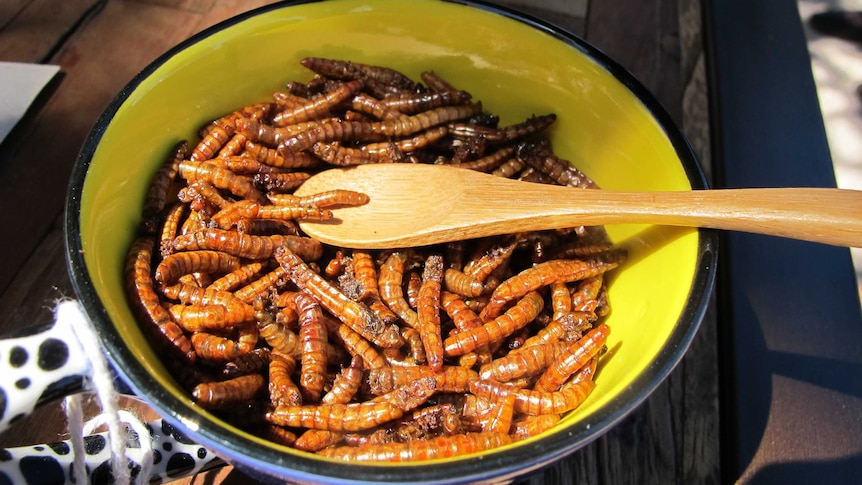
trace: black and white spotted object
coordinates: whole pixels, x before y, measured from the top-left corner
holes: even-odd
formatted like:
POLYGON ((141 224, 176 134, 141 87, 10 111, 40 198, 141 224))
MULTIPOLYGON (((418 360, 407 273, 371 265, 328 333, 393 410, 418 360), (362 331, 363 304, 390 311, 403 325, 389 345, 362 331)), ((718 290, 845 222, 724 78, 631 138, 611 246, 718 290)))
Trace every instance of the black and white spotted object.
POLYGON ((29 414, 39 405, 82 390, 91 372, 91 364, 69 322, 59 320, 49 325, 29 328, 26 333, 0 340, 0 431, 5 430, 13 423, 29 414))
MULTIPOLYGON (((200 445, 194 443, 172 425, 160 419, 146 423, 153 450, 153 468, 148 481, 140 482, 137 478, 140 471, 143 452, 138 435, 130 430, 126 446, 126 456, 129 462, 133 483, 161 484, 223 466, 225 462, 200 445)), ((0 485, 15 484, 40 485, 51 485, 72 484, 74 473, 74 456, 70 440, 50 444, 0 449, 0 485)), ((111 455, 107 432, 84 437, 86 453, 85 461, 89 482, 93 484, 112 484, 111 455)))

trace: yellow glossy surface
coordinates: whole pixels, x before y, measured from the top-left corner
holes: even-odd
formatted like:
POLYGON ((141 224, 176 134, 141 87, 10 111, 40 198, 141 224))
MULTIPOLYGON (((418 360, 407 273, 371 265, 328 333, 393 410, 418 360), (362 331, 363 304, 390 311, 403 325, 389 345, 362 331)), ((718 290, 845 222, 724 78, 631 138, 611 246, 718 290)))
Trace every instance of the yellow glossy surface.
MULTIPOLYGON (((309 80, 310 75, 298 62, 304 56, 332 57, 393 67, 417 79, 422 70, 434 70, 457 87, 470 91, 490 111, 501 115, 501 124, 517 123, 532 114, 557 113, 558 119, 551 132, 554 151, 592 176, 602 188, 625 190, 684 190, 690 187, 669 141, 641 103, 616 79, 579 51, 524 24, 480 10, 431 0, 377 1, 338 0, 284 8, 240 22, 173 56, 136 88, 111 121, 92 160, 82 197, 81 230, 86 262, 100 298, 127 345, 139 350, 140 362, 153 373, 156 380, 181 399, 188 400, 147 347, 126 303, 122 288, 122 265, 140 215, 142 200, 152 176, 177 140, 193 139, 199 125, 249 102, 266 100, 288 80, 309 80)), ((612 238, 630 249, 632 258, 611 282, 610 348, 614 357, 605 359, 594 394, 567 421, 584 419, 630 385, 632 378, 649 365, 678 319, 689 292, 695 265, 698 236, 695 230, 636 226, 609 227, 612 238)))

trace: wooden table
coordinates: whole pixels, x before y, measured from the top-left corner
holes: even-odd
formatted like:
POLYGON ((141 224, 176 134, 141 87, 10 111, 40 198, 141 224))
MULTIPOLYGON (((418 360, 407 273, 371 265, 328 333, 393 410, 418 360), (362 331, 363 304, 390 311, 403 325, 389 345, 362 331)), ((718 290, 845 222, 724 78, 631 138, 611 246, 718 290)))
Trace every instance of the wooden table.
MULTIPOLYGON (((59 64, 63 72, 0 148, 0 197, 5 201, 0 220, 3 236, 0 240, 0 331, 5 332, 52 319, 52 304, 58 297, 73 296, 64 258, 62 216, 69 175, 82 142, 104 107, 133 75, 167 49, 204 28, 233 15, 272 2, 262 0, 7 0, 0 2, 0 61, 59 64)), ((716 483, 720 482, 718 368, 715 311, 710 312, 683 362, 643 405, 607 434, 570 457, 529 480, 536 483, 716 483)), ((699 0, 593 0, 583 9, 580 2, 497 2, 509 6, 514 6, 580 34, 632 71, 656 96, 686 132, 708 168, 708 138, 699 0)), ((0 436, 0 446, 5 447, 56 441, 65 438, 64 414, 59 404, 46 406, 0 436)), ((247 478, 228 467, 184 480, 179 483, 249 483, 247 478)))

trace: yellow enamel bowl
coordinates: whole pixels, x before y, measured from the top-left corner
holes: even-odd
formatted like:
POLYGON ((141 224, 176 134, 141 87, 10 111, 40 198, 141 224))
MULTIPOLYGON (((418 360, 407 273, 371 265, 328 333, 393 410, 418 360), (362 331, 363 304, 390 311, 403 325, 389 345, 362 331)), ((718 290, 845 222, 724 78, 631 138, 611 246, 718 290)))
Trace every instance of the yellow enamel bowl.
POLYGON ((106 354, 130 386, 169 421, 227 461, 256 476, 302 482, 411 482, 446 483, 512 479, 558 460, 600 436, 643 401, 669 373, 686 351, 703 315, 715 276, 716 236, 710 231, 635 225, 607 227, 614 242, 629 249, 629 259, 610 282, 609 354, 602 362, 594 393, 554 429, 530 439, 482 454, 411 464, 359 464, 329 460, 267 442, 223 421, 196 405, 175 381, 145 339, 124 296, 123 263, 141 218, 142 202, 153 175, 178 140, 195 140, 198 128, 210 120, 256 100, 266 101, 288 81, 311 79, 298 60, 309 55, 394 67, 417 80, 421 71, 432 70, 481 101, 486 110, 501 115, 501 125, 519 122, 534 114, 556 113, 558 119, 549 132, 555 152, 592 176, 602 188, 622 190, 686 190, 707 188, 699 164, 682 134, 650 94, 621 67, 581 39, 534 19, 484 4, 430 0, 341 0, 324 2, 275 4, 243 14, 202 32, 166 53, 134 78, 106 109, 83 147, 71 182, 66 221, 69 265, 79 298, 99 331, 106 354))

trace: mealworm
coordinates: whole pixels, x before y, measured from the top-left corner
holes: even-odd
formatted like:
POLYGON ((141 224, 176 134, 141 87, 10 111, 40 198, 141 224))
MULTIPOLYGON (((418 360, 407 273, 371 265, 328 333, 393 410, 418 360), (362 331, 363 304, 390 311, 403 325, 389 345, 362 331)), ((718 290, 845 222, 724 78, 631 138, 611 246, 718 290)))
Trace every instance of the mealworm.
POLYGON ((234 133, 228 142, 220 149, 216 155, 216 159, 226 159, 234 156, 240 153, 244 148, 247 138, 243 134, 234 132, 234 133))
POLYGON ((341 166, 346 166, 379 163, 395 163, 403 159, 404 155, 394 143, 384 143, 385 148, 377 150, 372 152, 361 147, 359 148, 347 147, 335 142, 324 143, 322 142, 315 142, 308 149, 311 153, 322 160, 332 165, 341 166))
POLYGON ((299 339, 297 335, 283 324, 277 321, 270 312, 263 309, 256 309, 255 314, 255 319, 258 329, 260 335, 273 350, 281 354, 291 356, 298 356, 300 351, 299 339))
POLYGON ((194 388, 192 392, 192 396, 198 404, 204 407, 214 409, 222 408, 228 405, 250 401, 265 388, 265 379, 259 374, 250 374, 219 382, 201 383, 194 388))
POLYGON ((469 102, 472 97, 469 92, 456 90, 449 90, 447 91, 416 93, 412 93, 386 97, 381 102, 385 106, 405 114, 414 114, 431 109, 452 105, 463 104, 469 102))
POLYGON ((171 206, 164 219, 160 233, 159 252, 163 258, 168 256, 173 253, 173 239, 177 235, 181 220, 186 211, 187 205, 181 202, 177 202, 171 206))
POLYGON ((224 197, 221 194, 216 187, 209 183, 204 181, 195 181, 179 191, 178 197, 185 202, 189 203, 192 207, 192 209, 198 211, 202 209, 194 207, 202 203, 209 203, 212 207, 220 209, 225 207, 231 203, 224 197))
POLYGON ((370 115, 379 120, 402 116, 402 114, 395 110, 391 109, 385 105, 382 101, 363 93, 358 93, 351 99, 351 106, 353 110, 370 115))
POLYGON ((232 312, 226 307, 221 305, 193 305, 175 304, 168 306, 168 310, 173 320, 181 327, 188 332, 223 330, 229 329, 248 321, 244 313, 232 312))
POLYGON ((157 231, 159 215, 166 205, 168 190, 175 178, 178 172, 180 162, 185 156, 188 146, 187 141, 180 141, 172 149, 169 156, 156 173, 151 182, 144 200, 142 211, 143 227, 146 232, 153 234, 157 231))
POLYGON ((294 205, 304 207, 310 207, 325 208, 335 206, 356 206, 365 204, 369 201, 369 197, 363 193, 354 191, 337 189, 317 193, 305 196, 299 196, 291 194, 271 194, 267 196, 274 205, 294 205))
POLYGON ((509 146, 504 146, 492 153, 483 157, 474 160, 451 164, 452 166, 461 168, 484 172, 489 172, 495 169, 512 156, 515 150, 515 147, 509 146))
POLYGON ((265 259, 272 257, 277 247, 287 247, 302 258, 310 261, 318 259, 322 255, 323 249, 320 242, 310 238, 301 236, 281 235, 258 236, 250 234, 241 234, 237 232, 213 228, 209 228, 189 234, 181 235, 174 239, 174 250, 179 251, 212 250, 227 253, 237 257, 254 260, 265 259))
MULTIPOLYGON (((350 366, 344 368, 336 377, 329 392, 325 394, 321 400, 321 404, 345 404, 351 401, 360 388, 362 380, 362 359, 357 356, 352 359, 350 366)), ((298 437, 295 443, 295 448, 311 452, 318 451, 339 441, 343 438, 343 434, 330 431, 309 429, 298 437)))
POLYGON ((465 263, 463 272, 481 282, 484 282, 493 271, 502 265, 506 264, 515 250, 517 245, 517 241, 510 241, 492 245, 485 251, 482 254, 472 257, 465 263))
POLYGON ((421 282, 417 298, 418 331, 425 350, 426 359, 430 368, 435 372, 439 372, 443 365, 443 344, 440 326, 440 295, 443 277, 443 257, 432 253, 425 261, 421 282))
POLYGON ((443 366, 441 370, 437 371, 428 366, 420 365, 412 366, 395 366, 372 369, 366 369, 363 375, 362 393, 366 395, 381 395, 392 391, 411 382, 427 377, 434 377, 437 391, 442 392, 462 393, 468 391, 470 382, 478 379, 477 371, 458 366, 443 366))
POLYGON ((265 264, 259 261, 242 265, 237 269, 226 274, 211 283, 207 288, 219 291, 231 291, 235 290, 242 285, 249 283, 253 279, 264 269, 265 264))
POLYGON ((571 293, 572 309, 579 311, 585 311, 586 305, 597 300, 603 284, 603 274, 599 274, 585 279, 579 282, 577 286, 571 293))
POLYGON ((494 290, 488 303, 479 316, 486 321, 496 316, 507 302, 544 286, 557 282, 569 282, 579 280, 606 272, 618 266, 625 258, 626 254, 623 249, 609 251, 592 257, 579 260, 552 260, 541 263, 525 270, 503 282, 494 290))
POLYGON ((321 320, 322 316, 321 311, 316 301, 311 297, 298 291, 294 296, 294 301, 299 318, 300 331, 299 335, 301 350, 299 383, 305 402, 314 402, 318 401, 324 388, 327 362, 325 350, 328 341, 326 330, 321 320))
POLYGON ((255 103, 244 106, 234 111, 212 121, 200 129, 199 137, 205 137, 207 133, 215 127, 225 124, 235 126, 238 120, 243 119, 260 120, 266 118, 270 113, 273 107, 273 103, 264 102, 260 103, 255 103))
POLYGON ((576 408, 585 400, 595 387, 595 382, 587 381, 567 384, 560 391, 550 392, 516 388, 507 384, 484 380, 478 380, 471 383, 470 388, 471 392, 477 396, 496 401, 509 394, 515 395, 514 408, 515 412, 529 415, 558 414, 564 413, 576 408))
POLYGON ((461 271, 451 268, 447 268, 444 273, 444 285, 447 291, 469 298, 480 296, 484 290, 484 286, 481 281, 461 271))
POLYGON ((357 332, 353 330, 348 326, 342 324, 334 319, 329 319, 324 317, 324 322, 331 337, 345 348, 351 355, 361 357, 364 363, 364 368, 378 368, 387 366, 386 359, 372 346, 370 342, 357 332))
POLYGON ((208 288, 204 288, 190 284, 178 283, 178 284, 160 287, 160 291, 166 298, 190 305, 220 305, 226 307, 230 313, 242 314, 244 319, 248 321, 254 318, 254 308, 235 297, 233 293, 208 288))
POLYGON ((516 399, 516 394, 508 394, 503 396, 496 402, 493 410, 481 423, 483 433, 491 433, 508 434, 513 421, 514 413, 514 406, 516 399))
POLYGON ((295 221, 275 219, 242 219, 236 223, 236 231, 241 234, 258 235, 283 235, 300 236, 300 231, 295 221))
POLYGON ((457 356, 497 341, 528 324, 536 317, 543 307, 543 299, 537 292, 531 291, 525 295, 511 308, 502 315, 480 326, 467 331, 463 331, 445 339, 444 344, 445 354, 449 356, 457 356))
POLYGON ((268 366, 271 360, 271 351, 266 348, 258 348, 232 361, 227 363, 222 371, 221 376, 225 378, 231 378, 253 373, 257 372, 268 366))
POLYGON ((557 358, 562 352, 573 345, 569 343, 552 342, 554 343, 540 344, 521 348, 482 366, 479 371, 479 377, 485 380, 492 379, 500 382, 504 382, 540 373, 552 365, 557 358))
POLYGON ((514 178, 527 164, 516 158, 510 158, 505 161, 494 170, 492 171, 492 175, 508 178, 514 178))
POLYGON ((572 311, 572 296, 568 287, 565 282, 555 282, 550 285, 551 303, 551 307, 553 311, 551 319, 558 319, 563 315, 572 311))
POLYGON ((352 79, 373 80, 381 83, 395 86, 407 90, 415 90, 417 86, 410 78, 399 72, 390 68, 334 59, 328 59, 316 57, 305 57, 300 62, 303 66, 322 76, 345 80, 352 79))
POLYGON ((322 122, 315 126, 286 139, 278 146, 280 150, 293 152, 305 150, 312 147, 316 143, 323 143, 337 141, 374 141, 382 136, 391 137, 398 137, 409 136, 435 126, 459 119, 468 117, 482 111, 481 102, 462 105, 440 107, 409 116, 393 118, 372 122, 340 122, 334 121, 322 122))
POLYGON ((554 319, 525 341, 522 349, 530 346, 559 341, 567 341, 580 338, 583 332, 591 328, 596 316, 590 312, 574 311, 554 319))
POLYGON ((422 404, 434 391, 434 378, 423 378, 392 392, 392 399, 341 404, 330 404, 291 406, 278 406, 264 415, 268 422, 281 426, 296 427, 334 431, 357 431, 372 428, 399 418, 406 412, 422 404))
POLYGON ((227 190, 233 194, 241 198, 247 198, 259 203, 265 203, 266 200, 262 193, 258 191, 248 179, 244 177, 210 163, 202 161, 198 162, 183 160, 179 165, 179 172, 182 177, 191 182, 200 181, 206 182, 221 189, 227 190))
POLYGON ((151 276, 151 263, 154 241, 148 237, 139 237, 133 242, 128 254, 124 270, 126 285, 126 291, 136 313, 143 321, 151 323, 170 344, 174 348, 189 361, 194 362, 196 355, 191 343, 182 330, 172 319, 168 311, 162 307, 151 276))
POLYGON ((555 360, 541 375, 535 384, 534 389, 538 391, 558 391, 568 378, 582 367, 599 352, 604 345, 610 332, 610 327, 605 324, 600 324, 589 332, 555 360))
POLYGON ((163 259, 156 268, 154 277, 160 284, 169 285, 177 281, 180 276, 196 272, 211 273, 221 273, 233 271, 239 268, 240 264, 239 258, 223 252, 210 250, 200 250, 198 251, 188 251, 171 254, 163 259))
POLYGON ((414 461, 453 457, 495 448, 511 443, 510 435, 503 433, 467 433, 399 443, 371 444, 356 446, 342 446, 326 449, 318 452, 323 456, 351 461, 372 462, 391 462, 414 461))
POLYGON ((310 120, 322 117, 338 104, 353 97, 364 85, 361 80, 353 80, 343 84, 338 88, 324 95, 300 105, 277 113, 271 119, 273 126, 284 126, 296 123, 310 120))
POLYGON ((255 185, 262 187, 271 192, 287 192, 297 188, 306 180, 311 176, 306 172, 287 172, 285 173, 264 173, 256 174, 253 179, 255 185))
POLYGON ((561 419, 560 415, 556 414, 543 414, 541 415, 531 415, 523 416, 513 421, 509 430, 509 434, 514 441, 519 441, 539 434, 554 427, 561 419))
MULTIPOLYGON (((250 140, 245 143, 245 153, 260 162, 267 165, 278 168, 311 168, 320 165, 320 160, 304 152, 298 152, 280 153, 277 149, 268 147, 250 140)), ((273 146, 278 146, 280 140, 276 136, 272 143, 273 146)))
POLYGON ((406 300, 409 306, 415 310, 416 310, 419 291, 422 284, 422 275, 417 269, 413 269, 406 272, 407 281, 405 285, 405 289, 406 300))
POLYGON ((411 357, 414 364, 427 364, 427 354, 423 343, 419 331, 410 327, 406 327, 401 329, 401 334, 409 350, 409 356, 411 357))
POLYGON ((192 334, 190 339, 193 347, 196 354, 203 359, 213 361, 230 361, 238 358, 249 350, 235 340, 205 332, 199 331, 192 334))
POLYGON ((268 371, 270 401, 276 406, 297 406, 302 405, 303 399, 302 394, 299 388, 292 379, 292 375, 296 367, 296 361, 292 355, 284 354, 280 352, 272 353, 268 371))
POLYGON ((214 158, 221 148, 228 142, 235 132, 235 124, 224 120, 218 120, 210 126, 208 131, 202 139, 195 147, 189 157, 189 161, 198 162, 214 158))
POLYGON ((236 298, 247 303, 253 302, 259 298, 265 296, 274 289, 286 283, 286 275, 284 271, 281 267, 275 267, 269 272, 250 282, 244 286, 238 289, 234 293, 236 298))
POLYGON ((299 287, 310 293, 328 311, 337 317, 352 329, 367 339, 382 347, 399 347, 403 343, 396 325, 386 325, 365 305, 347 298, 339 289, 311 270, 303 260, 286 247, 280 247, 275 253, 276 259, 286 271, 289 278, 299 287))
POLYGON ((392 311, 396 313, 408 326, 416 328, 418 325, 418 315, 408 304, 404 297, 402 286, 405 264, 407 257, 403 252, 393 252, 386 260, 384 264, 380 267, 379 286, 379 291, 382 299, 392 311))
POLYGON ((548 176, 553 180, 561 185, 586 189, 599 189, 598 185, 591 179, 569 162, 558 157, 547 146, 531 143, 522 143, 518 148, 516 156, 521 160, 538 171, 548 176))

